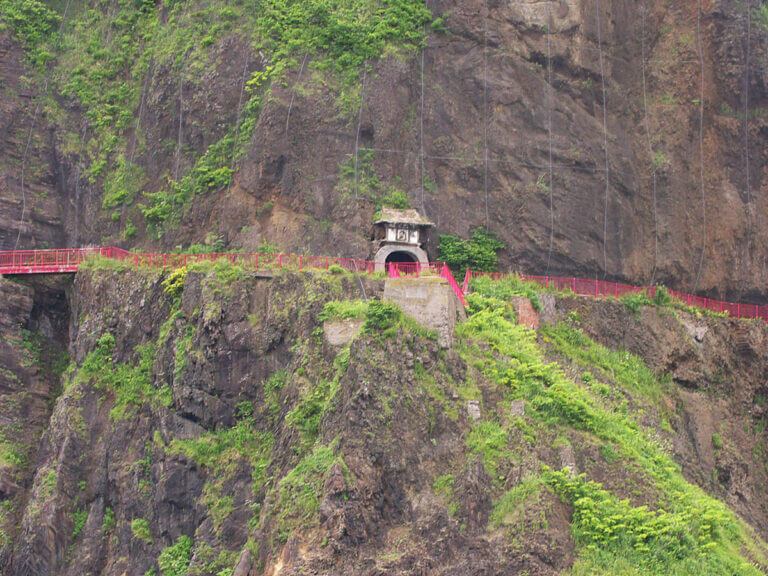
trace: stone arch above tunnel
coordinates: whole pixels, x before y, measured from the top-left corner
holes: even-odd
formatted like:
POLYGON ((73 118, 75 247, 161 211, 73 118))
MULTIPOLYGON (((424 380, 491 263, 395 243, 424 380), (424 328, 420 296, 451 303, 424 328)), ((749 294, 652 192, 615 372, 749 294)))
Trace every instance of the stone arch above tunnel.
POLYGON ((375 253, 374 260, 377 269, 383 269, 388 262, 406 262, 411 261, 415 263, 428 264, 429 260, 427 253, 421 248, 417 246, 395 245, 384 245, 375 253))

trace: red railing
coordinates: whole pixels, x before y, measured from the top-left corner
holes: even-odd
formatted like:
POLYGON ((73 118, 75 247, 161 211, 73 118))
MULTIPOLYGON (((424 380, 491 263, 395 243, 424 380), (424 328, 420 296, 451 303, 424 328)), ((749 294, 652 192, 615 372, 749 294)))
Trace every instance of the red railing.
MULTIPOLYGON (((232 253, 176 254, 137 253, 114 247, 92 248, 13 251, 0 252, 0 274, 16 275, 21 274, 75 273, 80 264, 90 257, 99 256, 116 260, 138 267, 177 268, 195 263, 208 261, 214 263, 221 260, 250 269, 259 270, 280 269, 303 270, 327 270, 335 266, 354 273, 370 274, 382 267, 371 261, 358 259, 288 254, 232 253)), ((444 278, 451 286, 460 301, 464 303, 463 294, 448 267, 441 263, 420 264, 402 263, 391 263, 386 266, 390 277, 411 276, 436 276, 444 278)))
MULTIPOLYGON (((654 298, 656 293, 656 286, 634 286, 618 283, 586 279, 527 275, 523 274, 518 276, 525 282, 535 283, 547 289, 564 292, 570 292, 576 295, 595 297, 619 297, 631 294, 644 294, 650 298, 654 298)), ((730 316, 736 318, 753 319, 760 318, 768 322, 768 306, 734 303, 707 298, 677 291, 669 290, 669 294, 677 300, 689 306, 708 310, 719 313, 726 313, 730 316)), ((513 275, 504 273, 490 273, 467 270, 462 288, 465 294, 470 288, 470 281, 474 278, 482 276, 488 276, 494 279, 499 279, 513 275)))
MULTIPOLYGON (((136 266, 163 267, 174 268, 205 261, 216 262, 222 260, 250 269, 327 270, 335 266, 351 272, 371 274, 381 267, 370 261, 357 259, 287 254, 232 253, 176 254, 134 253, 115 247, 9 251, 0 252, 0 274, 36 274, 76 272, 80 264, 90 257, 100 256, 117 260, 136 266)), ((522 281, 535 283, 547 289, 570 292, 577 295, 596 297, 619 297, 629 294, 645 294, 652 299, 656 294, 656 286, 634 286, 606 281, 575 278, 521 275, 522 281)), ((447 265, 440 263, 388 263, 386 270, 390 277, 441 277, 447 281, 462 304, 466 305, 464 295, 469 289, 470 279, 480 276, 489 276, 496 279, 502 278, 511 274, 478 272, 467 270, 463 285, 459 286, 447 265)), ((720 313, 727 313, 730 317, 751 319, 760 318, 768 322, 768 306, 727 302, 670 290, 671 296, 687 305, 720 313)))
POLYGON ((448 283, 461 303, 466 306, 464 293, 456 281, 448 266, 443 263, 405 263, 387 263, 387 271, 390 278, 411 277, 439 277, 445 279, 448 283))

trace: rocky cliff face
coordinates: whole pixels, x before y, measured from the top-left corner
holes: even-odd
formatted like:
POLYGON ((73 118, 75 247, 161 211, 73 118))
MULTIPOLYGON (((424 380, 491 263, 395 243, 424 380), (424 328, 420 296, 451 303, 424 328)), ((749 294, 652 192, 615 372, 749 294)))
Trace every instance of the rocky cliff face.
MULTIPOLYGON (((287 250, 368 257, 371 217, 377 204, 394 189, 404 189, 411 203, 438 224, 438 232, 465 234, 484 224, 508 245, 501 264, 529 271, 621 278, 634 282, 663 282, 677 288, 742 299, 765 295, 765 241, 760 223, 765 216, 768 34, 763 1, 664 2, 620 0, 498 3, 471 1, 427 3, 436 24, 425 26, 424 48, 415 53, 391 48, 338 77, 331 73, 321 50, 292 53, 283 75, 254 89, 264 97, 250 110, 245 81, 283 60, 277 48, 245 38, 229 13, 217 16, 209 3, 142 5, 134 15, 108 2, 91 13, 74 1, 62 24, 64 38, 48 75, 25 68, 19 44, 2 32, 3 124, 8 135, 0 145, 4 171, 1 246, 14 247, 21 228, 24 247, 108 242, 150 248, 168 248, 207 240, 254 250, 264 239, 287 250), (210 159, 222 151, 214 146, 246 117, 249 128, 227 142, 226 172, 211 173, 213 188, 176 206, 171 196, 147 196, 173 189, 208 150, 210 159), (140 206, 155 204, 176 214, 159 227, 143 217, 140 206), (108 52, 122 58, 91 78, 88 67, 108 52), (91 45, 87 30, 96 30, 104 54, 91 45), (129 92, 109 92, 118 79, 129 92), (92 94, 101 82, 108 99, 92 94), (193 39, 186 53, 179 35, 193 39), (87 44, 87 56, 78 60, 78 50, 87 44), (163 47, 150 39, 168 37, 163 47)), ((429 250, 436 255, 436 233, 429 250)))
MULTIPOLYGON (((375 301, 383 296, 382 281, 343 274, 285 273, 269 278, 224 266, 171 274, 91 269, 79 272, 72 286, 23 286, 6 281, 0 283, 7 305, 2 312, 2 446, 3 572, 11 574, 301 574, 391 574, 564 573, 583 554, 572 503, 537 480, 545 466, 581 472, 634 505, 657 506, 652 474, 578 417, 558 416, 535 398, 520 401, 524 379, 548 369, 529 364, 526 332, 518 360, 506 359, 499 344, 461 328, 454 346, 443 350, 433 335, 407 320, 360 331, 362 322, 337 319, 359 317, 360 297, 375 301), (46 362, 68 341, 69 364, 46 362)), ((634 313, 621 303, 549 298, 539 343, 568 377, 599 393, 606 406, 616 403, 616 417, 636 419, 681 464, 683 478, 724 501, 762 537, 767 535, 765 452, 765 326, 648 307, 634 313), (589 336, 611 349, 629 350, 611 370, 598 355, 584 356, 589 336), (638 373, 633 357, 670 376, 642 390, 638 373), (574 350, 560 338, 564 332, 579 345, 574 350)), ((765 568, 759 547, 746 543, 749 562, 765 568)))

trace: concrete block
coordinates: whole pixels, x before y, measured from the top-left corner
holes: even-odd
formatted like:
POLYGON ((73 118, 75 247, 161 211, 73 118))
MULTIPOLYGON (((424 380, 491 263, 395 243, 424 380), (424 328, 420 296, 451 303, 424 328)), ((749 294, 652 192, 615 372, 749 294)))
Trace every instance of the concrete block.
POLYGON ((469 417, 475 422, 479 421, 481 417, 480 405, 479 401, 469 400, 467 403, 467 412, 469 417))
POLYGON ((360 332, 364 323, 364 319, 348 319, 350 320, 332 321, 325 321, 323 325, 323 334, 327 343, 335 347, 341 347, 346 345, 357 336, 360 332))
POLYGON ((457 316, 456 303, 456 297, 451 288, 445 280, 439 277, 423 277, 419 278, 408 278, 386 279, 383 299, 397 304, 405 314, 411 317, 426 328, 436 330, 438 335, 438 342, 442 348, 449 348, 453 342, 453 334, 457 316))

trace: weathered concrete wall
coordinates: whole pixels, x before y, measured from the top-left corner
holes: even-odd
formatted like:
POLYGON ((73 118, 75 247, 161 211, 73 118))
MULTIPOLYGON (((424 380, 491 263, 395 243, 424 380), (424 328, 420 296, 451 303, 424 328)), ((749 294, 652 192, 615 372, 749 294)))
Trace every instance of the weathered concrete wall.
POLYGON ((453 334, 457 316, 456 303, 456 297, 448 283, 442 278, 423 278, 404 278, 390 279, 386 281, 383 299, 395 303, 401 307, 405 314, 413 318, 426 328, 437 330, 439 344, 443 347, 450 347, 453 342, 453 334))

